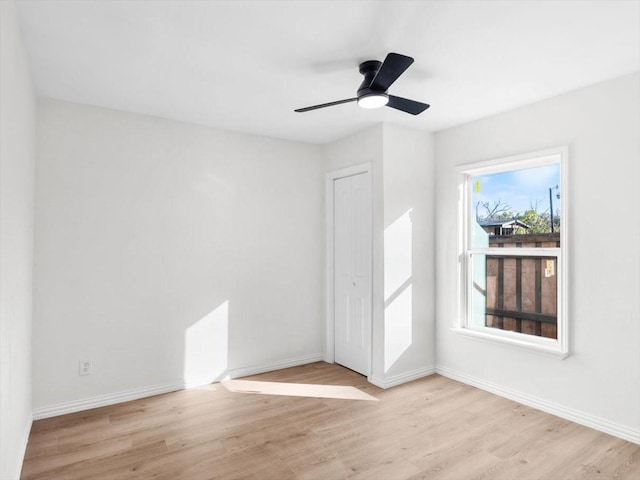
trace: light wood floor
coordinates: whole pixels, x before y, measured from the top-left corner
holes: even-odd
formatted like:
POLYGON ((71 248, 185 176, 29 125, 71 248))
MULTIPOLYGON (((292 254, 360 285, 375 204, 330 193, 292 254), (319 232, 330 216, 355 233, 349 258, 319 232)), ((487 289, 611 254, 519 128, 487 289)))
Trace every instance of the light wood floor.
POLYGON ((295 397, 231 392, 219 383, 204 389, 182 391, 93 410, 34 422, 22 474, 23 479, 239 479, 367 479, 384 480, 407 479, 497 479, 516 480, 539 479, 640 479, 640 446, 598 432, 437 375, 383 391, 368 383, 362 376, 336 365, 318 363, 251 377, 252 380, 333 385, 351 385, 379 399, 374 401, 295 397))

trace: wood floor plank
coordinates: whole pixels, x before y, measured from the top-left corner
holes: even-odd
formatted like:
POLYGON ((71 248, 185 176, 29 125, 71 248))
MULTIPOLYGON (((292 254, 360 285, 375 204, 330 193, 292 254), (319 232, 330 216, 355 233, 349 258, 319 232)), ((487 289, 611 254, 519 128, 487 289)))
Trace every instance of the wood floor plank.
POLYGON ((69 467, 92 458, 127 450, 131 445, 128 436, 121 436, 112 439, 84 445, 77 447, 72 450, 34 457, 28 459, 24 462, 22 476, 25 478, 34 478, 47 477, 49 470, 64 470, 65 467, 69 467))
POLYGON ((364 377, 340 366, 319 363, 248 377, 252 380, 302 384, 353 386, 374 397, 379 401, 352 400, 231 392, 219 384, 147 398, 121 404, 34 422, 23 467, 22 479, 75 480, 215 480, 246 479, 275 480, 298 479, 355 480, 363 479, 404 480, 531 480, 640 479, 640 446, 635 445, 435 374, 385 391, 368 383, 364 377))

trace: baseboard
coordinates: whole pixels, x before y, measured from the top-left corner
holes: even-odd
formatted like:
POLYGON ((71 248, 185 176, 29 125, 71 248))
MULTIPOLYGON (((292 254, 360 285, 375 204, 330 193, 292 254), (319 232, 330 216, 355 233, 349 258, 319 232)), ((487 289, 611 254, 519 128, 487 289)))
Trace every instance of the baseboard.
POLYGON ((314 354, 291 358, 266 364, 252 366, 235 369, 229 371, 229 377, 233 379, 274 371, 317 362, 323 361, 324 355, 321 353, 314 354))
POLYGON ((190 389, 204 386, 219 382, 230 378, 229 370, 224 370, 223 372, 217 375, 195 378, 186 379, 181 383, 181 387, 177 389, 190 389))
POLYGON ((429 366, 427 367, 423 367, 399 374, 386 377, 382 379, 373 376, 368 379, 369 382, 383 389, 389 388, 434 374, 436 371, 436 366, 429 366))
POLYGON ((321 361, 324 356, 320 353, 263 364, 229 370, 215 377, 198 379, 192 379, 173 383, 156 385, 139 388, 68 402, 33 409, 33 419, 37 420, 91 409, 125 402, 167 393, 179 390, 201 386, 216 382, 226 378, 237 378, 321 361))
POLYGON ((436 373, 446 377, 478 388, 559 417, 640 445, 640 430, 629 428, 592 415, 526 394, 468 375, 458 372, 447 367, 437 366, 436 373))
POLYGON ((85 399, 62 403, 44 407, 35 408, 33 411, 33 419, 37 420, 67 414, 134 400, 184 389, 184 383, 177 383, 175 384, 165 384, 150 386, 97 396, 85 399))
POLYGON ((219 382, 226 379, 234 379, 274 371, 321 361, 324 361, 324 355, 320 353, 317 354, 307 355, 278 361, 265 364, 257 365, 235 369, 227 370, 218 376, 199 379, 192 379, 184 383, 184 388, 192 388, 199 387, 213 383, 219 382))

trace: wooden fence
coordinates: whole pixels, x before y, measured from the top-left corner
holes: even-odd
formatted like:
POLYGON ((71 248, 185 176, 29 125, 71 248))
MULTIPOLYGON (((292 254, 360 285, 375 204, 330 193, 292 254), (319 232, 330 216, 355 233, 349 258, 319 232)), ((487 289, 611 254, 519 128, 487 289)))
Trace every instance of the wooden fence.
MULTIPOLYGON (((557 338, 557 259, 552 257, 508 256, 495 256, 486 255, 486 326, 550 338, 557 338)), ((559 232, 549 234, 489 236, 489 246, 493 248, 560 247, 559 232)))

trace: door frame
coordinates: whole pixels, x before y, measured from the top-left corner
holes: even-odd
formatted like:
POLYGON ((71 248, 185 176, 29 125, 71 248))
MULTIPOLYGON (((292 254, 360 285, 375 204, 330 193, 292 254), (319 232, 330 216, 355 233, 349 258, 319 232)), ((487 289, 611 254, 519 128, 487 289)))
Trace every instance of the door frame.
MULTIPOLYGON (((365 173, 369 173, 369 181, 373 183, 372 163, 364 163, 331 171, 326 173, 325 188, 325 248, 326 280, 325 284, 326 304, 326 329, 324 361, 328 363, 335 363, 335 316, 334 279, 335 267, 334 244, 334 181, 343 178, 365 173)), ((371 378, 373 331, 373 268, 371 269, 370 287, 371 297, 371 303, 369 323, 370 337, 368 348, 368 359, 367 378, 371 378)), ((372 256, 371 261, 373 266, 373 188, 371 188, 370 203, 371 201, 372 229, 369 236, 372 243, 372 256)))

